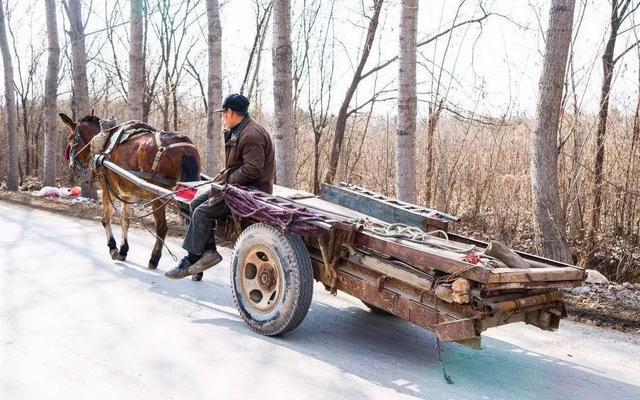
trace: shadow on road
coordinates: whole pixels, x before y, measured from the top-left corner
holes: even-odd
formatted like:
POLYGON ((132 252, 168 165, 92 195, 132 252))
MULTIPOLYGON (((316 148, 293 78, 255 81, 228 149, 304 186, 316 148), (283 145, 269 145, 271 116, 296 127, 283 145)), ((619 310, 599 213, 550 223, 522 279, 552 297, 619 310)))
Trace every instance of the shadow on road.
MULTIPOLYGON (((81 254, 96 267, 111 272, 116 278, 133 279, 145 284, 150 292, 188 302, 199 308, 212 311, 216 318, 185 318, 185 323, 209 324, 228 329, 240 335, 254 337, 316 359, 362 379, 407 395, 431 398, 469 398, 470 387, 474 398, 542 399, 558 398, 558 393, 565 393, 567 398, 591 399, 604 388, 618 399, 640 399, 640 387, 624 383, 607 377, 601 372, 539 353, 532 352, 494 338, 484 337, 482 350, 473 350, 454 344, 442 344, 444 364, 455 383, 451 386, 445 383, 435 348, 435 337, 428 332, 398 318, 377 316, 355 305, 341 308, 324 304, 334 300, 318 293, 324 289, 317 284, 315 299, 307 316, 299 328, 285 336, 276 338, 261 336, 251 331, 235 312, 227 275, 218 270, 207 274, 201 283, 187 280, 169 281, 161 274, 165 271, 150 270, 134 261, 112 263, 108 259, 107 248, 87 250, 81 243, 59 236, 53 230, 47 233, 37 232, 40 239, 57 243, 65 254, 81 254)), ((132 249, 147 254, 140 249, 150 248, 150 241, 131 238, 132 249)), ((2 216, 8 220, 14 220, 13 216, 2 216)), ((26 225, 27 220, 14 221, 26 225)), ((171 263, 165 259, 163 266, 171 263)))

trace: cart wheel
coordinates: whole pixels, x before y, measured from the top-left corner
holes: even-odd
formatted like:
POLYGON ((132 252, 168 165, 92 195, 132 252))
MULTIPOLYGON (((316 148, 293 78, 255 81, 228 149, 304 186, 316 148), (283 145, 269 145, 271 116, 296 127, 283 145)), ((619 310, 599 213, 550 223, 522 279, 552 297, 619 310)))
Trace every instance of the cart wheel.
POLYGON ((305 317, 312 301, 313 285, 313 275, 310 257, 300 236, 293 234, 284 234, 275 228, 259 223, 250 226, 242 232, 235 245, 231 263, 231 280, 234 301, 240 314, 251 329, 263 335, 272 336, 286 333, 297 327, 305 317))
POLYGON ((370 310, 372 314, 374 314, 382 316, 393 316, 393 314, 385 310, 368 303, 363 301, 366 307, 370 310))
POLYGON ((199 273, 192 275, 191 278, 192 281, 201 281, 203 277, 203 272, 199 272, 199 273))

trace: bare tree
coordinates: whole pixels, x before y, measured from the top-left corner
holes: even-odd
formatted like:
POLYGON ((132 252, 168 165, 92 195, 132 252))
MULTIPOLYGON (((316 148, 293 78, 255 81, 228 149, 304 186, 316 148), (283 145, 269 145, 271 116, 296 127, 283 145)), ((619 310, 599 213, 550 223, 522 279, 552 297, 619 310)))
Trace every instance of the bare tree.
POLYGON ((415 152, 415 141, 417 100, 416 77, 416 52, 417 34, 418 4, 417 0, 402 0, 401 5, 401 12, 399 34, 399 44, 400 48, 398 82, 399 80, 398 101, 397 136, 396 141, 396 195, 399 200, 410 202, 416 202, 416 190, 415 169, 416 165, 415 152))
POLYGON ((600 108, 598 116, 598 124, 596 134, 596 153, 594 169, 594 196, 589 236, 593 241, 600 227, 600 216, 602 204, 602 192, 605 150, 605 141, 611 88, 615 64, 629 51, 638 44, 637 42, 629 47, 616 57, 615 52, 616 41, 618 37, 620 28, 625 19, 629 17, 640 5, 640 3, 633 5, 631 0, 612 0, 611 5, 610 28, 609 35, 602 58, 603 74, 600 97, 600 108))
POLYGON ((256 30, 252 47, 249 56, 240 90, 240 93, 244 95, 253 102, 255 109, 256 103, 253 99, 255 95, 259 90, 259 74, 261 63, 265 37, 273 9, 273 0, 265 2, 259 0, 255 0, 256 11, 255 16, 256 30))
POLYGON ((221 40, 222 34, 218 0, 207 0, 208 40, 208 89, 207 96, 208 100, 207 115, 206 171, 212 175, 221 165, 221 150, 222 146, 221 135, 221 124, 220 117, 212 111, 222 102, 222 44, 221 40))
POLYGON ((143 36, 143 0, 130 0, 130 39, 129 62, 129 74, 128 95, 129 119, 143 119, 143 102, 145 81, 144 76, 144 59, 143 36))
POLYGON ((82 19, 81 0, 68 0, 63 2, 70 24, 70 30, 67 32, 70 37, 72 50, 72 69, 74 113, 74 118, 79 118, 88 114, 90 106, 89 101, 86 65, 86 58, 84 24, 82 19))
POLYGON ((56 178, 56 151, 57 137, 56 133, 57 121, 57 91, 60 51, 58 37, 55 0, 46 0, 45 2, 48 43, 48 60, 46 77, 45 82, 45 111, 44 161, 43 172, 43 185, 54 186, 56 178))
MULTIPOLYGON (((45 53, 45 47, 32 41, 28 45, 28 49, 18 47, 17 36, 12 28, 10 13, 6 14, 6 25, 14 52, 13 56, 15 71, 14 79, 15 91, 17 99, 17 110, 18 114, 17 126, 22 126, 24 145, 20 146, 24 151, 24 157, 18 157, 18 169, 21 183, 27 175, 28 176, 38 172, 39 166, 39 147, 42 125, 42 114, 39 109, 40 104, 35 99, 39 77, 40 58, 45 53)), ((23 34, 24 27, 22 25, 19 33, 23 34)), ((21 25, 25 23, 21 21, 17 23, 21 25)))
POLYGON ((6 127, 8 147, 8 160, 6 184, 7 189, 14 191, 18 189, 18 164, 17 141, 17 131, 16 124, 17 114, 14 89, 13 66, 7 38, 7 32, 5 24, 5 11, 3 1, 0 0, 0 51, 1 49, 4 68, 4 78, 6 109, 6 127))
MULTIPOLYGON (((72 80, 73 102, 73 110, 74 118, 80 118, 88 114, 90 108, 86 67, 87 61, 85 46, 85 34, 84 32, 85 26, 82 19, 81 0, 63 1, 69 22, 70 30, 67 32, 70 38, 72 55, 72 80)), ((97 194, 96 190, 89 181, 88 173, 86 172, 81 174, 81 190, 84 197, 97 198, 97 194)))
POLYGON ((369 56, 373 43, 377 29, 381 10, 383 4, 383 0, 373 0, 373 6, 374 10, 368 26, 365 42, 359 61, 350 84, 344 97, 336 120, 336 124, 330 156, 329 167, 325 177, 325 182, 329 183, 333 182, 337 171, 346 125, 348 114, 348 108, 359 83, 363 78, 362 72, 369 56))
POLYGON ((189 28, 193 22, 198 2, 187 0, 174 4, 169 0, 159 0, 158 5, 159 18, 152 20, 161 51, 161 62, 164 74, 163 78, 162 99, 159 107, 163 117, 163 130, 171 129, 175 131, 179 129, 178 117, 179 111, 179 99, 178 88, 188 67, 186 60, 198 40, 189 28))
MULTIPOLYGON (((364 47, 360 56, 360 60, 357 66, 350 84, 345 95, 336 120, 333 142, 331 150, 328 170, 325 176, 325 182, 332 182, 335 178, 337 171, 344 138, 346 123, 350 112, 348 109, 354 94, 360 82, 387 67, 398 60, 399 56, 395 56, 373 67, 366 72, 363 70, 369 55, 378 25, 380 12, 383 0, 375 0, 373 5, 374 11, 373 16, 369 18, 369 23, 364 47)), ((481 6, 480 8, 482 15, 458 22, 455 21, 450 27, 442 31, 432 35, 416 44, 417 48, 425 46, 436 41, 440 38, 449 34, 459 28, 471 24, 482 24, 484 20, 495 14, 486 11, 481 6)), ((374 101, 380 93, 379 93, 370 101, 374 101)))
POLYGON ((539 96, 536 113, 537 118, 532 140, 531 171, 532 194, 534 206, 534 217, 536 231, 544 256, 565 262, 571 262, 571 254, 568 247, 561 210, 557 171, 558 150, 557 138, 563 87, 573 22, 574 0, 553 0, 549 13, 549 22, 543 68, 539 84, 539 96))
MULTIPOLYGON (((314 137, 313 144, 313 153, 314 157, 312 190, 316 194, 320 194, 320 174, 321 142, 324 135, 329 129, 331 121, 330 109, 333 90, 335 63, 334 50, 335 38, 333 34, 333 18, 335 1, 331 0, 330 9, 326 25, 319 34, 319 39, 314 41, 319 45, 312 55, 306 55, 318 68, 306 68, 306 75, 308 108, 309 118, 314 137)), ((306 30, 303 33, 306 48, 310 48, 310 43, 313 39, 310 31, 306 30)))
POLYGON ((295 187, 295 142, 293 126, 292 79, 291 15, 290 0, 274 0, 272 63, 273 67, 273 86, 276 160, 276 179, 279 184, 288 187, 295 187))

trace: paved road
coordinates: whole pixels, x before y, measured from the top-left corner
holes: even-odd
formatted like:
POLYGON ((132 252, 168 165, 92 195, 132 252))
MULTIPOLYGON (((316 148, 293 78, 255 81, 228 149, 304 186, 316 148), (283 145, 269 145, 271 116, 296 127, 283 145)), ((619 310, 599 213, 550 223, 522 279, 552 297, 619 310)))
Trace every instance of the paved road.
MULTIPOLYGON (((204 282, 166 280, 161 274, 174 263, 166 254, 156 272, 144 268, 153 239, 144 231, 132 230, 130 261, 114 262, 109 259, 101 224, 70 218, 0 202, 0 399, 289 399, 427 398, 432 399, 640 399, 640 337, 564 321, 559 332, 549 333, 521 324, 491 330, 484 336, 483 351, 470 350, 455 344, 445 344, 443 358, 455 384, 444 383, 431 334, 404 321, 371 315, 358 300, 345 295, 330 296, 318 284, 308 317, 298 329, 283 338, 268 338, 252 333, 238 316, 232 301, 226 264, 206 273, 204 282)), ((178 238, 171 238, 168 244, 181 255, 178 238)))

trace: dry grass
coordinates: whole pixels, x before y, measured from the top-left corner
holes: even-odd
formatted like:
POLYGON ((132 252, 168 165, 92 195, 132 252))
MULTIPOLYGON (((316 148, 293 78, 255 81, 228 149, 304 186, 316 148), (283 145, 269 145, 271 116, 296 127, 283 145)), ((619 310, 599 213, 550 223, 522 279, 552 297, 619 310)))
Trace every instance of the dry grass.
MULTIPOLYGON (((446 171, 446 198, 445 211, 461 216, 463 220, 458 229, 482 238, 497 238, 518 249, 536 252, 532 222, 532 203, 529 173, 529 155, 531 120, 513 119, 501 124, 479 125, 444 117, 440 122, 434 140, 434 173, 431 190, 436 192, 436 182, 446 171)), ((606 147, 605 180, 601 221, 602 229, 594 245, 586 241, 583 234, 588 231, 593 195, 593 176, 591 172, 595 150, 593 142, 593 117, 584 118, 576 126, 587 138, 579 163, 586 166, 572 189, 574 164, 572 136, 563 145, 558 165, 561 196, 568 219, 572 208, 579 210, 578 231, 572 231, 570 239, 576 261, 582 259, 614 280, 638 281, 640 277, 640 257, 638 253, 640 222, 639 182, 640 178, 640 152, 637 147, 632 151, 632 122, 614 113, 610 121, 606 147)), ((394 196, 395 120, 391 117, 372 117, 367 124, 366 117, 362 116, 351 120, 347 130, 338 178, 389 195, 394 196)), ((307 116, 298 114, 297 153, 297 186, 305 190, 313 190, 313 135, 307 116)), ((205 147, 206 115, 196 103, 180 110, 179 130, 190 135, 201 149, 205 147)), ((418 126, 416 150, 417 158, 416 168, 418 203, 434 207, 433 199, 427 205, 426 123, 418 126)), ((320 178, 324 177, 328 163, 332 126, 321 139, 320 178)), ((98 103, 95 108, 97 115, 125 115, 123 105, 98 103)), ((62 184, 69 184, 74 180, 60 156, 59 169, 62 184)), ((256 118, 272 130, 270 116, 259 114, 256 118)), ((157 127, 162 127, 162 116, 155 112, 150 122, 157 127)), ((570 133, 572 126, 566 121, 560 134, 563 139, 570 133)), ((64 130, 61 125, 59 147, 61 156, 64 146, 64 130)), ((0 168, 6 172, 6 158, 3 154, 0 159, 0 168)), ((6 147, 6 139, 3 134, 0 145, 6 147)), ((24 148, 22 136, 19 147, 24 148)))

